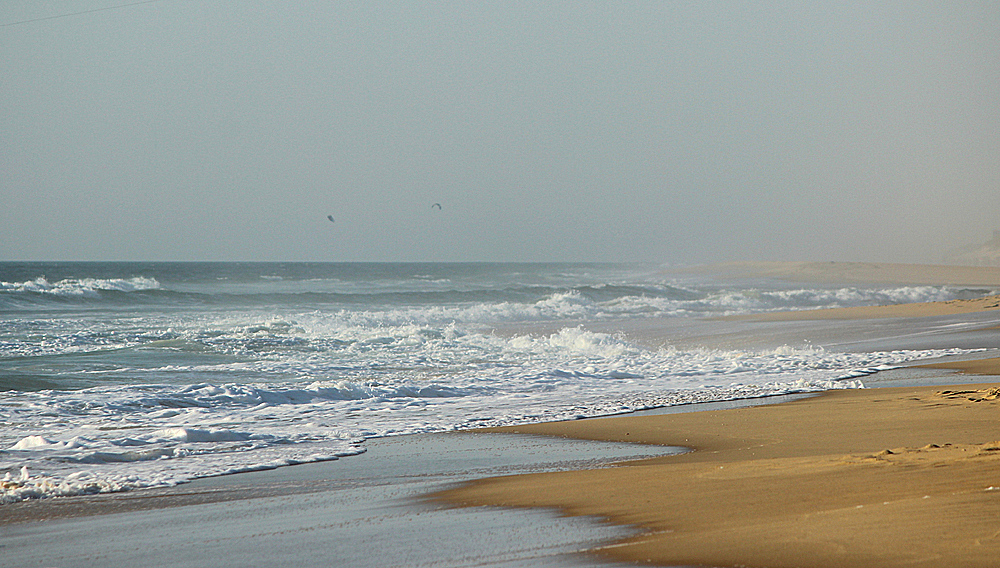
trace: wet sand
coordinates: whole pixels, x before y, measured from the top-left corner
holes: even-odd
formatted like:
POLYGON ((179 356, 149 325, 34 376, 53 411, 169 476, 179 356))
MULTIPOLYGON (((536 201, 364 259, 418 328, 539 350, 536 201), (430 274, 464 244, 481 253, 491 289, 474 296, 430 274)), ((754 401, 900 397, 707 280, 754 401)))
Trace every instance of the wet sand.
MULTIPOLYGON (((0 507, 0 565, 78 566, 104 564, 219 566, 291 564, 391 565, 596 566, 605 559, 666 565, 749 566, 993 566, 1000 548, 1000 408, 995 384, 940 385, 992 380, 952 373, 998 372, 997 359, 941 362, 912 369, 899 383, 907 387, 832 392, 788 403, 711 411, 629 416, 525 426, 471 438, 445 434, 371 441, 368 454, 343 460, 207 479, 168 489, 22 503, 0 507), (598 469, 590 450, 575 446, 559 460, 546 444, 509 436, 514 431, 567 438, 688 447, 691 453, 598 469), (524 463, 541 459, 545 466, 576 471, 525 474, 524 463), (440 503, 524 507, 523 512, 473 508, 440 508, 440 503), (418 496, 472 478, 471 483, 436 495, 430 505, 418 496), (593 517, 611 520, 622 528, 593 523, 593 517), (477 526, 479 539, 467 539, 468 527, 477 526), (557 521, 552 511, 574 517, 557 521)), ((692 343, 766 341, 822 333, 837 347, 864 335, 852 348, 981 346, 995 349, 979 356, 996 357, 998 313, 988 300, 921 307, 866 308, 807 322, 798 315, 741 323, 747 330, 723 340, 709 334, 689 338, 692 343)), ((655 344, 663 330, 653 325, 631 332, 655 344)), ((987 287, 992 272, 980 272, 987 287)))
POLYGON ((984 359, 976 359, 965 361, 952 361, 944 363, 940 363, 921 365, 918 367, 929 369, 938 369, 953 370, 964 374, 977 375, 1000 375, 1000 358, 986 358, 984 359))
POLYGON ((547 437, 495 435, 475 433, 442 433, 401 436, 368 440, 366 453, 339 460, 203 479, 175 487, 110 494, 25 501, 0 507, 0 567, 169 566, 199 568, 240 568, 248 566, 315 566, 460 568, 470 566, 510 566, 537 568, 599 568, 606 563, 578 552, 633 533, 630 528, 598 523, 586 518, 558 519, 549 511, 460 510, 427 503, 421 496, 448 485, 476 478, 529 472, 606 467, 610 462, 676 453, 679 449, 627 444, 605 444, 547 437), (475 527, 476 539, 469 538, 469 527, 475 527))
MULTIPOLYGON (((694 413, 620 417, 495 429, 490 431, 528 433, 596 440, 623 440, 690 447, 689 454, 628 464, 608 469, 484 479, 434 496, 449 504, 555 509, 568 516, 589 515, 640 528, 643 533, 602 548, 595 553, 614 560, 667 566, 868 567, 911 566, 996 566, 1000 546, 1000 387, 984 376, 983 383, 838 391, 778 405, 694 413)), ((860 329, 881 318, 909 318, 902 322, 956 329, 955 316, 998 310, 998 297, 975 300, 913 305, 768 314, 740 318, 747 321, 843 320, 860 329)), ((1000 359, 989 357, 972 361, 951 361, 919 366, 923 369, 994 375, 1000 373, 1000 359)), ((893 282, 946 283, 951 266, 928 271, 903 266, 893 282)), ((959 271, 963 283, 991 285, 995 269, 959 271)), ((828 267, 784 265, 765 268, 810 276, 828 267)), ((878 271, 853 264, 845 279, 872 279, 878 271)), ((935 336, 932 342, 945 347, 963 332, 935 336)), ((994 328, 979 326, 979 334, 996 335, 994 328)))
POLYGON ((942 566, 996 566, 1000 535, 1000 384, 898 388, 829 392, 817 398, 745 409, 543 424, 505 430, 597 440, 628 440, 654 444, 679 444, 695 450, 688 454, 607 469, 486 479, 437 495, 440 499, 456 504, 554 508, 568 515, 592 515, 641 528, 645 533, 599 550, 599 554, 618 560, 670 566, 942 566))

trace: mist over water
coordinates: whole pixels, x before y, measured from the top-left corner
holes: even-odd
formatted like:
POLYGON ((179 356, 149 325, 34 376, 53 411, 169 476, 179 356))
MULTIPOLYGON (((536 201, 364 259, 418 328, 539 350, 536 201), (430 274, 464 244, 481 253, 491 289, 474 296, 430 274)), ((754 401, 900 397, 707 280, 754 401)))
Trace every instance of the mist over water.
POLYGON ((6 142, 0 157, 0 260, 582 261, 717 262, 732 260, 815 260, 936 263, 953 250, 982 243, 999 227, 1000 133, 1000 5, 994 2, 806 3, 772 0, 760 2, 400 2, 303 0, 290 5, 255 0, 11 2, 0 12, 0 138, 6 142))
POLYGON ((173 484, 198 477, 350 456, 362 451, 367 437, 602 415, 653 406, 858 386, 875 370, 944 353, 937 350, 845 353, 803 343, 760 350, 709 348, 685 338, 691 323, 725 337, 733 324, 704 317, 765 311, 944 300, 982 295, 985 291, 939 286, 805 286, 764 279, 714 281, 710 276, 667 277, 657 264, 593 264, 599 260, 684 264, 740 260, 923 262, 996 260, 975 250, 998 226, 1000 163, 1000 4, 724 2, 554 3, 319 1, 5 2, 0 19, 0 297, 0 502, 173 484), (662 320, 666 331, 651 342, 604 330, 653 329, 662 320), (243 260, 314 262, 185 262, 243 260))

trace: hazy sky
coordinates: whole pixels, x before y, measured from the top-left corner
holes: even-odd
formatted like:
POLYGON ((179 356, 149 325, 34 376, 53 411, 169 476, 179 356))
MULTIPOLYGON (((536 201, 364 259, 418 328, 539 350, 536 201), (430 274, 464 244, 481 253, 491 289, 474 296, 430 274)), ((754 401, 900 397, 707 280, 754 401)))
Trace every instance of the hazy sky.
POLYGON ((609 261, 840 260, 935 262, 953 247, 987 241, 1000 223, 1000 2, 610 2, 252 1, 4 0, 0 5, 0 259, 13 260, 609 261))

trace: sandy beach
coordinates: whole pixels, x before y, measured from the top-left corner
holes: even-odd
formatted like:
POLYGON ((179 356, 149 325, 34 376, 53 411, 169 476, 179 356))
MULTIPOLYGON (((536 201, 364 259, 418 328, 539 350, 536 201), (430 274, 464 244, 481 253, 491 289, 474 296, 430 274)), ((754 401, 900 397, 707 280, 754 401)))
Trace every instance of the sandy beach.
MULTIPOLYGON (((773 313, 741 318, 747 335, 774 341, 821 332, 847 340, 865 334, 856 348, 912 345, 983 349, 970 356, 876 374, 869 389, 833 391, 772 405, 765 400, 710 411, 699 405, 648 413, 476 431, 472 434, 437 434, 369 440, 366 454, 335 461, 204 479, 176 487, 118 494, 35 500, 0 507, 0 566, 85 566, 97 561, 139 566, 168 559, 176 566, 222 566, 333 563, 348 565, 384 565, 584 567, 619 562, 674 566, 994 566, 1000 546, 1000 384, 983 375, 1000 373, 997 351, 998 297, 925 304, 773 313), (688 448, 688 453, 645 458, 660 446, 688 448), (479 539, 456 538, 475 525, 479 539), (618 444, 593 447, 577 440, 618 444)), ((921 281, 918 269, 903 265, 899 280, 918 284, 940 278, 948 271, 937 266, 921 281)), ((992 287, 994 268, 964 275, 962 285, 992 287)), ((845 282, 860 277, 852 264, 845 269, 845 282)), ((656 324, 639 331, 655 343, 656 324)), ((792 263, 783 270, 801 274, 802 266, 792 263)))
POLYGON ((607 469, 488 479, 439 494, 439 498, 457 504, 554 508, 568 515, 592 515, 643 528, 643 534, 601 549, 596 553, 618 560, 664 565, 733 566, 995 566, 1000 538, 1000 431, 996 430, 1000 407, 1000 384, 970 386, 874 389, 830 392, 816 398, 746 409, 542 424, 507 431, 601 440, 626 440, 691 447, 688 454, 607 469))
POLYGON ((534 2, 23 0, 0 3, 0 140, 0 568, 159 567, 542 568, 1000 567, 1000 90, 1000 2, 534 2))
MULTIPOLYGON (((591 515, 642 528, 644 533, 595 551, 599 555, 620 561, 669 566, 942 566, 995 566, 1000 548, 1000 458, 1000 386, 984 376, 982 384, 831 391, 817 397, 761 407, 653 416, 617 417, 501 429, 497 431, 685 446, 693 451, 684 455, 623 465, 609 469, 486 479, 435 496, 453 504, 553 508, 567 515, 591 515)), ((858 324, 882 318, 925 318, 997 310, 1000 298, 992 296, 980 299, 909 305, 773 313, 740 318, 752 321, 791 321, 811 319, 853 320, 858 324)), ((920 366, 977 375, 1000 375, 1000 358, 985 358, 920 366)), ((898 266, 897 281, 924 283, 947 281, 951 268, 898 266)), ((808 277, 822 271, 829 278, 829 264, 767 264, 763 269, 808 277)), ((893 278, 885 267, 849 265, 841 275, 848 281, 893 278)), ((956 270, 955 283, 994 285, 994 269, 956 270)))

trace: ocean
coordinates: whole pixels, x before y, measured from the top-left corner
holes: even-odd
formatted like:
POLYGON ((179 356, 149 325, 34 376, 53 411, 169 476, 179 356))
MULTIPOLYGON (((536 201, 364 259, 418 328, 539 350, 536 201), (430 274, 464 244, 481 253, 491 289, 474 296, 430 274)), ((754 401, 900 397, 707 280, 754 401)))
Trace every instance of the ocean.
POLYGON ((365 263, 70 263, 0 262, 0 503, 54 496, 86 494, 173 485, 197 478, 343 458, 363 452, 368 438, 616 414, 654 407, 864 386, 865 376, 916 360, 961 353, 938 349, 855 352, 802 343, 755 350, 692 344, 685 330, 708 324, 723 331, 734 323, 705 318, 754 312, 956 299, 985 293, 946 287, 851 287, 795 284, 770 279, 723 279, 674 271, 655 264, 365 263), (662 327, 658 342, 638 341, 621 329, 662 327))

